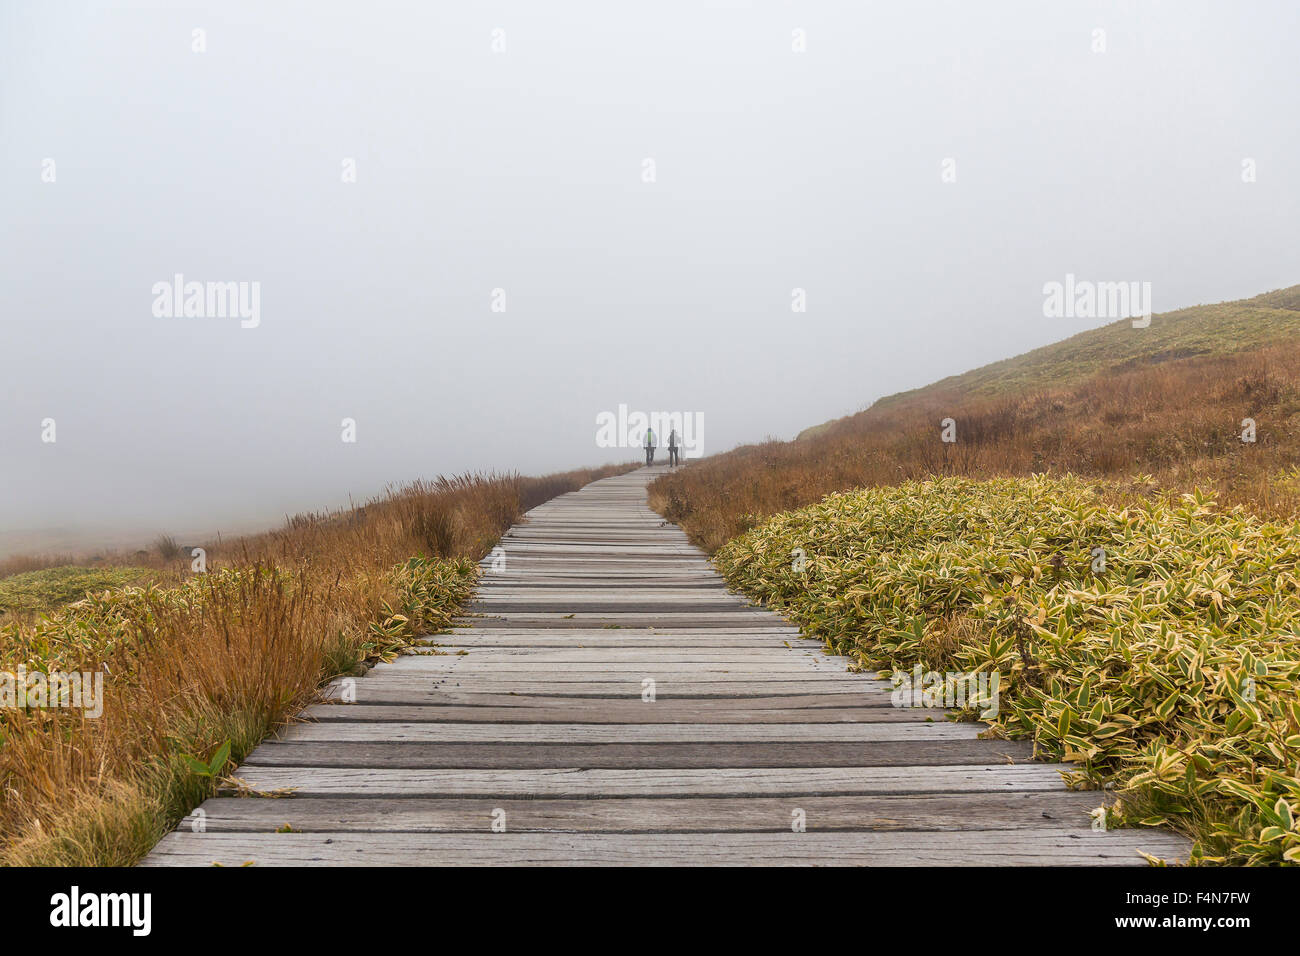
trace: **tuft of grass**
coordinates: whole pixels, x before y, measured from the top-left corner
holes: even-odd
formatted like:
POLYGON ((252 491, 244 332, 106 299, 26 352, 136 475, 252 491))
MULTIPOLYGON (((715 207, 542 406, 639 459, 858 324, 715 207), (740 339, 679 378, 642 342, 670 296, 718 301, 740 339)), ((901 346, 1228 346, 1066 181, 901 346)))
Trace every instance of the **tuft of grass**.
POLYGON ((1300 522, 1263 520, 1240 508, 1224 509, 1200 491, 1172 500, 1112 488, 1107 494, 1072 476, 973 480, 954 477, 834 494, 815 505, 776 516, 721 548, 714 559, 731 586, 785 611, 793 620, 866 668, 909 670, 914 664, 960 673, 998 673, 1002 679, 1000 712, 991 721, 1006 736, 1032 738, 1042 757, 1079 761, 1079 785, 1114 786, 1123 793, 1127 822, 1150 825, 1172 823, 1196 837, 1195 861, 1241 864, 1300 862, 1300 522))
POLYGON ((178 558, 181 553, 181 549, 174 537, 165 534, 159 536, 155 539, 154 546, 160 558, 166 562, 170 562, 178 558))

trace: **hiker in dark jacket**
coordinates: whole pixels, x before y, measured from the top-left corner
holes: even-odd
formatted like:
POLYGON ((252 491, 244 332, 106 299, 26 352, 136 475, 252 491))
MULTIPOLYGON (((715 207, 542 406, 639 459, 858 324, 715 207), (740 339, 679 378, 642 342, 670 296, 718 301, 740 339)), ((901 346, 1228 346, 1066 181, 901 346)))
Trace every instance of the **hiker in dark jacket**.
POLYGON ((669 464, 674 468, 679 462, 679 437, 675 427, 670 430, 670 434, 668 438, 669 464))

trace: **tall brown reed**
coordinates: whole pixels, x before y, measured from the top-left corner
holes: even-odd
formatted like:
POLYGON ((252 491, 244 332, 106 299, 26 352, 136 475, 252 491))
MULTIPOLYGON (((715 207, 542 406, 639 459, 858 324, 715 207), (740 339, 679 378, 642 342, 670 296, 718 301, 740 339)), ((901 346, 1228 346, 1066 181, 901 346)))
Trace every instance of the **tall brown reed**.
POLYGON ((629 466, 617 466, 532 478, 510 475, 468 475, 406 485, 346 511, 296 516, 274 531, 208 544, 208 571, 174 587, 122 589, 87 599, 41 621, 15 621, 0 627, 0 670, 37 669, 98 672, 105 678, 105 707, 97 719, 70 709, 38 708, 0 710, 0 860, 9 864, 131 864, 189 809, 211 792, 212 781, 191 773, 184 756, 205 760, 228 741, 234 762, 313 697, 321 682, 420 634, 444 626, 472 594, 476 560, 531 506, 629 466), (411 565, 412 555, 436 560, 411 565))

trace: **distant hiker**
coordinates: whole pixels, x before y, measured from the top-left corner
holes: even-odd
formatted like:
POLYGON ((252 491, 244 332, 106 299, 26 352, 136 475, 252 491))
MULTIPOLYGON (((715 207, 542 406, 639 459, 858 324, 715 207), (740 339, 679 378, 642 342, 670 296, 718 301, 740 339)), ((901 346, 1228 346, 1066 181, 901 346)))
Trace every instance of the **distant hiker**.
POLYGON ((668 438, 668 448, 670 459, 670 466, 674 467, 678 464, 679 456, 679 437, 675 427, 670 430, 668 438))
POLYGON ((652 466, 653 462, 656 443, 656 436, 651 428, 647 428, 645 435, 646 466, 652 466))

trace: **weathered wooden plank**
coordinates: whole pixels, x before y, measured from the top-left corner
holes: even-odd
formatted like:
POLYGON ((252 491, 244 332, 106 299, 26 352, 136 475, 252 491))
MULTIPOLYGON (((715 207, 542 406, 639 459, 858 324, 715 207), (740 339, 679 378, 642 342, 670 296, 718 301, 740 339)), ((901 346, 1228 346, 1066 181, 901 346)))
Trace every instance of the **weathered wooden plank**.
POLYGON ((505 770, 481 769, 296 768, 241 766, 238 775, 254 790, 271 791, 292 787, 301 796, 364 796, 377 793, 393 796, 476 796, 525 797, 718 796, 824 794, 995 792, 1021 790, 1059 790, 1065 765, 1022 764, 999 766, 928 766, 719 769, 585 769, 577 767, 505 770))
MULTIPOLYGON (((463 679, 447 676, 426 678, 428 686, 403 686, 394 679, 366 682, 359 678, 354 686, 357 703, 436 703, 443 693, 477 693, 606 698, 613 700, 640 699, 643 691, 642 676, 605 680, 540 680, 524 678, 496 679, 479 675, 471 675, 463 679)), ((837 694, 843 697, 845 706, 858 705, 894 709, 888 695, 883 692, 864 690, 848 682, 824 683, 813 680, 800 680, 704 681, 681 675, 671 678, 661 673, 648 672, 643 676, 655 680, 656 703, 674 699, 716 699, 806 694, 820 696, 837 694)), ((326 696, 340 697, 342 690, 327 691, 326 696)), ((941 716, 930 710, 925 715, 934 718, 941 716)))
POLYGON ((650 600, 657 602, 708 605, 722 602, 743 607, 752 607, 750 600, 730 592, 720 585, 685 588, 647 587, 639 584, 619 585, 607 582, 597 590, 588 587, 527 585, 523 584, 488 583, 478 589, 479 600, 483 603, 500 603, 544 601, 560 602, 574 600, 591 603, 633 603, 650 600))
POLYGON ((717 651, 740 652, 747 648, 765 652, 785 651, 798 652, 820 652, 823 646, 820 642, 801 640, 790 634, 737 633, 719 629, 710 637, 707 633, 685 635, 618 628, 603 628, 596 632, 573 628, 534 632, 523 629, 508 629, 490 632, 461 629, 420 637, 413 647, 446 646, 484 649, 555 650, 591 648, 608 648, 717 651))
POLYGON ((675 620, 668 620, 669 615, 611 612, 584 613, 571 615, 559 608, 547 614, 526 614, 505 610, 468 614, 458 618, 445 629, 427 636, 433 637, 460 634, 476 637, 508 636, 518 639, 580 637, 585 635, 670 637, 719 638, 753 636, 759 645, 765 637, 778 643, 786 641, 797 647, 805 640, 820 646, 821 641, 799 634, 785 625, 768 625, 760 618, 734 622, 723 616, 712 615, 707 619, 692 621, 690 627, 680 626, 688 616, 674 614, 675 620))
POLYGON ((757 634, 731 635, 720 633, 715 637, 673 635, 639 632, 623 629, 611 629, 591 634, 571 636, 549 632, 516 636, 497 633, 488 634, 467 630, 431 635, 415 642, 416 648, 424 646, 495 650, 560 650, 585 648, 687 650, 741 652, 748 648, 758 652, 774 652, 781 650, 814 653, 821 651, 821 642, 805 641, 797 642, 791 637, 763 637, 757 634))
POLYGON ((983 727, 973 723, 807 723, 761 724, 743 723, 645 724, 535 723, 525 724, 428 722, 408 723, 341 722, 298 723, 285 726, 275 737, 284 742, 325 742, 524 743, 614 743, 633 744, 745 742, 852 742, 976 740, 983 727))
POLYGON ((1174 856, 1185 850, 1185 842, 1165 832, 1124 830, 1104 832, 1047 828, 1009 833, 1002 830, 922 832, 805 833, 361 833, 172 833, 165 837, 145 865, 274 865, 415 866, 504 865, 586 866, 593 865, 747 865, 770 866, 813 865, 901 866, 1142 865, 1140 852, 1174 856))
MULTIPOLYGON (((814 708, 817 712, 806 720, 823 720, 823 710, 832 709, 836 712, 834 720, 876 720, 878 707, 861 711, 858 707, 868 707, 861 700, 838 694, 779 694, 705 698, 668 698, 655 701, 656 710, 649 712, 641 698, 633 701, 622 695, 615 697, 574 696, 555 694, 536 686, 528 693, 494 693, 472 690, 439 689, 435 698, 421 699, 413 707, 420 714, 447 714, 454 709, 492 708, 516 712, 524 708, 538 709, 536 720, 542 721, 558 711, 572 709, 587 716, 609 714, 612 721, 637 723, 620 718, 647 717, 646 723, 663 723, 661 714, 694 715, 696 723, 709 723, 709 715, 736 712, 787 711, 801 714, 814 708)), ((328 719, 347 720, 350 706, 359 714, 382 708, 387 705, 371 705, 363 700, 352 705, 337 701, 327 704, 321 712, 328 719)), ((920 718, 942 722, 946 720, 943 714, 929 710, 920 718)), ((373 686, 388 686, 393 681, 383 681, 373 686)), ((807 722, 802 717, 788 722, 807 722)), ((583 720, 588 723, 601 721, 583 720)))
MULTIPOLYGON (((680 663, 687 664, 699 663, 728 664, 739 667, 754 661, 773 663, 789 662, 793 657, 819 655, 821 651, 815 648, 792 650, 777 645, 767 648, 759 647, 750 652, 742 648, 701 648, 580 646, 565 648, 541 647, 490 647, 443 644, 417 647, 404 656, 473 657, 473 663, 508 663, 528 666, 541 663, 605 663, 626 662, 664 664, 680 663)), ((848 663, 846 658, 820 657, 812 662, 825 669, 837 665, 842 668, 848 663)))
MULTIPOLYGON (((528 706, 523 701, 545 699, 535 693, 529 697, 519 694, 520 706, 475 705, 464 702, 469 694, 449 694, 443 699, 432 698, 423 703, 386 703, 322 704, 309 706, 303 715, 314 721, 374 721, 393 722, 450 721, 512 723, 548 722, 614 724, 673 723, 788 723, 797 721, 850 722, 940 722, 944 716, 918 709, 868 706, 771 709, 762 706, 721 709, 720 703, 748 704, 750 700, 764 701, 770 698, 662 698, 651 704, 638 699, 597 697, 579 698, 558 695, 552 708, 528 706)), ((827 698, 809 694, 809 700, 821 701, 827 698)), ((501 695, 484 694, 491 701, 501 695)))
POLYGON ((615 743, 526 742, 314 741, 266 741, 245 758, 242 773, 252 766, 314 768, 430 769, 449 768, 516 770, 578 767, 588 769, 789 768, 940 766, 1006 765, 1013 760, 1024 763, 1033 757, 1029 743, 1002 741, 991 747, 988 741, 974 740, 923 740, 856 742, 834 741, 615 743))
POLYGON ((633 674, 638 680, 645 676, 705 680, 725 679, 714 675, 734 675, 751 680, 777 679, 782 680, 817 679, 854 685, 862 683, 858 677, 815 662, 796 659, 752 662, 669 661, 575 661, 554 663, 524 659, 500 661, 472 659, 472 655, 401 656, 389 665, 391 672, 448 676, 470 673, 493 679, 519 678, 546 681, 561 679, 586 681, 624 679, 633 674))
MULTIPOLYGON (((724 632, 734 632, 738 626, 761 626, 765 619, 759 615, 748 616, 743 622, 734 620, 729 615, 651 614, 557 614, 482 614, 457 618, 457 626, 466 626, 477 621, 494 630, 513 629, 523 631, 534 631, 542 627, 552 631, 601 629, 605 630, 661 628, 666 631, 673 629, 674 624, 689 623, 695 631, 715 629, 724 632)), ((792 637, 786 629, 773 626, 770 632, 792 637)))
POLYGON ((648 627, 658 625, 666 626, 679 622, 688 622, 698 629, 710 626, 730 628, 741 622, 762 622, 770 612, 759 609, 736 608, 729 610, 666 610, 620 611, 597 608, 579 610, 572 608, 558 608, 553 610, 494 609, 489 612, 478 609, 459 620, 485 620, 498 627, 511 623, 530 626, 564 627, 568 626, 588 628, 615 625, 622 627, 648 627))
POLYGON ((509 832, 671 832, 675 831, 790 832, 796 809, 802 810, 807 831, 882 831, 1073 829, 1089 828, 1091 810, 1104 804, 1103 794, 1062 790, 1051 792, 1021 792, 986 794, 915 794, 787 798, 772 797, 575 799, 363 798, 258 799, 215 797, 202 804, 202 815, 191 814, 177 827, 183 834, 204 826, 207 832, 273 831, 288 825, 302 832, 480 832, 489 830, 500 809, 509 832))
MULTIPOLYGON (((518 620, 545 620, 549 614, 577 617, 589 621, 598 620, 604 623, 618 623, 622 621, 646 622, 655 620, 688 618, 697 615, 706 616, 728 611, 728 604, 720 601, 704 605, 675 601, 659 603, 651 600, 603 603, 599 602, 549 601, 513 602, 484 602, 476 600, 469 605, 468 613, 518 620)), ((737 613, 744 613, 743 609, 737 608, 737 613)))
POLYGON ((510 594, 493 592, 477 594, 470 605, 470 613, 522 613, 534 608, 539 613, 563 612, 585 608, 593 613, 640 613, 655 615, 665 612, 676 612, 684 614, 728 614, 734 611, 744 612, 757 609, 748 600, 722 590, 694 590, 681 594, 655 589, 630 589, 621 594, 608 594, 593 588, 567 594, 550 589, 534 589, 510 594))
POLYGON ((621 638, 631 641, 642 639, 679 639, 706 642, 713 640, 722 641, 737 638, 753 640, 762 647, 762 638, 769 638, 773 641, 801 646, 800 642, 807 642, 809 646, 819 646, 822 641, 802 636, 789 626, 757 625, 718 626, 701 628, 676 626, 606 627, 577 626, 561 630, 551 627, 523 627, 515 626, 499 627, 483 622, 465 622, 457 620, 449 629, 428 636, 434 638, 445 636, 488 639, 504 638, 519 641, 534 639, 551 639, 567 641, 577 641, 587 638, 621 638))

